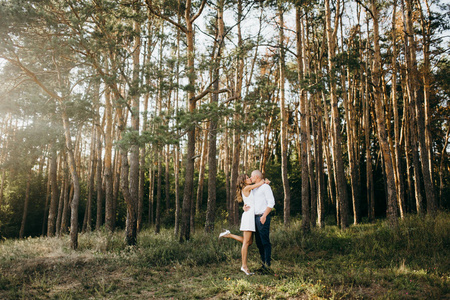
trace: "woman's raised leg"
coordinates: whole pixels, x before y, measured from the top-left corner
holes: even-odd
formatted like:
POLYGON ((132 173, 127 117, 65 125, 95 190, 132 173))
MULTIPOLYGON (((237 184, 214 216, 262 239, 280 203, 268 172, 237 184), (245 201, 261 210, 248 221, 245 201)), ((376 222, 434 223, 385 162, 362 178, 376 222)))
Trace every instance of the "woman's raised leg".
POLYGON ((233 234, 229 233, 231 234, 228 234, 222 237, 227 238, 229 238, 234 239, 242 243, 243 243, 244 239, 243 237, 238 235, 233 234))

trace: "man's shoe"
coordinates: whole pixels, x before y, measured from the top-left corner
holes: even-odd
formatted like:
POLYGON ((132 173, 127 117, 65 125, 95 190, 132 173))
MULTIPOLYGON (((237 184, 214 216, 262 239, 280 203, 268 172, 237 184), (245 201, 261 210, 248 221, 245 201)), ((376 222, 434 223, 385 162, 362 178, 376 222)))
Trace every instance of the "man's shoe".
POLYGON ((269 268, 265 266, 263 266, 261 267, 254 272, 260 274, 265 275, 270 275, 275 273, 269 268))
POLYGON ((267 269, 263 266, 258 269, 254 271, 256 272, 254 273, 261 274, 265 274, 266 271, 264 270, 267 269))

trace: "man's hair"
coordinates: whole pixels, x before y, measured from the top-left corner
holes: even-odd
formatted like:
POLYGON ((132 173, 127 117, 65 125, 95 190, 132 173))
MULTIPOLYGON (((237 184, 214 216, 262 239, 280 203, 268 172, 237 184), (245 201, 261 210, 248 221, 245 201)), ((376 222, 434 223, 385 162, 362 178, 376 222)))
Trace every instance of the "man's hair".
POLYGON ((263 179, 263 175, 261 171, 259 170, 254 170, 251 175, 253 176, 253 175, 257 176, 261 179, 263 179))

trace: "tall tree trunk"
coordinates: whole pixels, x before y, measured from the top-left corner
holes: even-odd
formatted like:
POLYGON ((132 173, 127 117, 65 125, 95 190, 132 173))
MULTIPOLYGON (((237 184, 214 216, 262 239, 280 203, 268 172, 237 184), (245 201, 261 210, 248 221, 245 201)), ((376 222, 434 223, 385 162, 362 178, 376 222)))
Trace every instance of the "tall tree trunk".
POLYGON ((431 87, 431 69, 430 48, 432 44, 432 18, 429 1, 425 0, 424 3, 426 7, 426 17, 421 2, 417 1, 419 9, 422 31, 423 43, 422 42, 423 52, 423 69, 422 73, 424 105, 423 104, 424 124, 425 146, 428 153, 428 168, 430 172, 430 179, 433 183, 433 159, 431 127, 430 101, 431 87))
POLYGON ((104 96, 105 102, 105 120, 106 122, 104 134, 105 146, 104 165, 104 169, 105 197, 105 226, 108 231, 113 231, 115 226, 114 189, 114 179, 113 172, 114 168, 113 163, 112 151, 113 143, 113 120, 112 95, 110 88, 107 85, 104 96))
POLYGON ((397 193, 398 205, 401 219, 405 218, 405 203, 404 184, 402 166, 400 148, 401 150, 400 139, 400 126, 399 107, 397 93, 397 64, 396 62, 398 54, 397 51, 397 39, 395 25, 396 20, 397 16, 397 0, 393 0, 393 4, 392 31, 392 78, 391 97, 393 110, 394 122, 394 145, 395 143, 394 152, 395 159, 394 162, 394 172, 396 180, 397 193))
MULTIPOLYGON (((324 219, 325 207, 325 182, 323 168, 324 164, 323 157, 324 153, 323 148, 323 120, 322 111, 320 107, 320 97, 317 95, 313 95, 316 99, 315 112, 316 121, 313 123, 315 128, 315 137, 314 150, 316 159, 315 160, 316 178, 317 201, 317 225, 322 229, 325 225, 324 219)), ((314 207, 311 209, 316 209, 314 207)))
MULTIPOLYGON (((70 193, 71 186, 69 182, 67 171, 66 170, 64 171, 65 175, 65 180, 64 189, 62 193, 63 197, 62 198, 62 207, 61 220, 59 234, 62 235, 67 233, 68 231, 68 221, 69 215, 68 217, 70 201, 70 196, 69 191, 70 193)), ((66 165, 68 164, 66 161, 66 165)))
POLYGON ((417 68, 416 53, 413 28, 412 19, 413 8, 412 7, 412 0, 405 0, 406 6, 406 31, 405 33, 408 41, 409 51, 407 59, 409 78, 411 82, 412 93, 411 93, 415 115, 416 123, 417 126, 416 131, 419 146, 419 150, 421 161, 421 167, 427 204, 427 212, 433 216, 437 211, 436 204, 430 166, 431 164, 429 154, 432 150, 427 149, 425 127, 425 120, 421 98, 419 92, 419 77, 417 68))
POLYGON ((340 13, 340 1, 338 0, 336 4, 335 20, 334 30, 331 26, 331 13, 330 2, 329 0, 325 0, 326 22, 326 31, 328 50, 328 70, 330 73, 330 88, 331 110, 331 133, 335 166, 336 170, 336 185, 337 189, 336 200, 339 206, 340 225, 342 229, 346 229, 348 225, 348 206, 344 165, 342 158, 342 150, 340 118, 338 106, 338 101, 336 87, 335 64, 334 60, 335 56, 336 42, 336 36, 340 13))
MULTIPOLYGON (((187 151, 185 161, 185 186, 183 195, 180 240, 181 242, 190 239, 190 217, 193 188, 195 153, 195 126, 191 126, 188 131, 187 151)), ((187 46, 187 75, 189 79, 189 84, 191 88, 188 91, 188 109, 189 113, 193 113, 196 108, 195 90, 194 89, 196 82, 195 77, 194 54, 194 38, 193 23, 197 17, 201 14, 206 0, 202 1, 201 7, 197 14, 191 17, 191 13, 192 5, 191 0, 187 0, 185 10, 186 32, 185 30, 187 46)))
POLYGON ((50 146, 49 174, 49 178, 51 190, 51 195, 49 211, 48 217, 47 228, 47 236, 50 237, 54 236, 55 232, 56 224, 55 225, 58 205, 58 198, 57 172, 57 154, 54 142, 50 146))
MULTIPOLYGON (((166 145, 166 149, 165 164, 165 198, 166 208, 166 212, 169 213, 170 207, 170 145, 166 145)), ((170 107, 168 109, 170 112, 170 107)))
POLYGON ((92 211, 92 201, 94 189, 95 182, 96 160, 96 147, 93 145, 96 145, 96 121, 94 120, 92 125, 91 136, 91 140, 89 170, 88 196, 86 206, 85 213, 82 230, 84 232, 90 232, 92 228, 91 229, 92 223, 91 217, 92 211))
MULTIPOLYGON (((301 192, 302 214, 302 230, 304 234, 310 233, 310 225, 311 221, 310 218, 309 175, 309 167, 307 159, 307 128, 306 124, 307 120, 306 107, 306 92, 300 87, 300 120, 301 150, 299 154, 301 157, 301 173, 302 183, 301 192)), ((297 62, 298 78, 299 82, 303 81, 304 72, 303 59, 303 47, 301 19, 302 12, 299 6, 296 9, 296 13, 297 55, 297 62)))
POLYGON ((155 217, 154 208, 154 196, 155 176, 155 171, 153 165, 154 153, 153 147, 148 151, 152 154, 150 154, 152 162, 150 167, 148 171, 149 171, 149 208, 148 217, 149 225, 153 225, 155 222, 154 215, 155 217))
POLYGON ((205 166, 207 159, 208 149, 207 144, 208 146, 208 132, 207 128, 209 127, 209 124, 205 124, 203 135, 201 150, 200 167, 199 172, 198 185, 196 199, 196 208, 195 206, 196 213, 199 213, 202 205, 203 191, 205 172, 205 166))
MULTIPOLYGON (((44 216, 42 225, 41 236, 44 236, 46 233, 46 228, 48 216, 48 212, 49 198, 51 195, 51 191, 50 186, 51 188, 50 179, 50 158, 48 158, 47 161, 47 175, 48 173, 47 180, 47 186, 46 190, 45 201, 44 216)), ((1 200, 0 202, 0 212, 1 210, 1 200)))
POLYGON ((285 61, 284 38, 284 15, 282 6, 279 2, 278 7, 278 15, 280 23, 279 30, 279 39, 280 51, 279 68, 280 76, 279 80, 280 96, 280 107, 281 121, 280 125, 281 129, 281 169, 282 181, 284 196, 284 226, 290 226, 290 191, 288 175, 288 131, 287 127, 288 119, 288 115, 286 111, 285 94, 285 61))
POLYGON ((59 196, 58 209, 55 227, 56 235, 58 237, 60 236, 61 222, 63 211, 64 200, 65 194, 65 190, 67 189, 64 187, 68 184, 67 181, 64 163, 64 158, 63 160, 64 153, 62 153, 60 157, 60 173, 61 183, 59 196))
MULTIPOLYGON (((125 197, 127 204, 126 240, 128 245, 135 245, 137 240, 137 211, 139 191, 139 144, 132 144, 130 148, 129 161, 129 171, 128 168, 128 160, 125 153, 122 154, 122 167, 124 172, 121 173, 121 180, 124 181, 124 176, 129 175, 129 182, 128 179, 124 182, 129 184, 125 190, 123 190, 127 197, 125 197)), ((133 93, 130 92, 131 101, 131 127, 134 132, 139 133, 140 97, 139 88, 140 76, 140 48, 141 50, 140 24, 138 20, 133 23, 133 28, 135 33, 133 50, 132 54, 133 60, 133 74, 132 89, 133 93)), ((140 1, 133 1, 133 9, 137 14, 140 9, 140 1)))
POLYGON ((114 158, 114 165, 112 169, 114 173, 112 177, 113 185, 112 207, 112 218, 111 222, 113 231, 116 225, 116 221, 115 214, 117 210, 117 205, 120 186, 121 161, 121 158, 120 151, 115 151, 114 158))
MULTIPOLYGON (((176 142, 174 154, 175 155, 174 159, 175 187, 175 226, 174 230, 175 236, 179 236, 180 224, 180 216, 181 210, 180 201, 179 186, 180 164, 180 145, 178 141, 176 142)), ((177 87, 178 87, 180 80, 180 45, 181 35, 180 30, 177 30, 177 42, 176 53, 177 57, 176 62, 176 75, 175 73, 177 87)), ((179 88, 175 88, 175 109, 178 115, 179 105, 179 88)), ((178 24, 181 21, 180 8, 181 3, 178 0, 178 24)), ((178 117, 177 119, 177 129, 178 127, 178 117)), ((177 130, 177 134, 179 135, 179 130, 177 130)))
MULTIPOLYGON (((217 149, 217 133, 218 119, 214 117, 209 120, 209 129, 208 133, 209 137, 208 152, 208 193, 206 217, 205 228, 205 232, 209 233, 214 230, 216 202, 216 189, 217 167, 217 161, 216 157, 217 149)), ((217 35, 217 50, 214 59, 214 67, 213 72, 214 83, 213 88, 215 92, 211 96, 211 104, 216 107, 218 104, 219 78, 220 74, 219 70, 221 62, 222 50, 224 46, 224 41, 225 27, 223 18, 224 8, 224 0, 219 0, 217 4, 217 26, 218 30, 217 35)))
MULTIPOLYGON (((226 207, 228 212, 231 211, 232 200, 231 185, 230 176, 231 178, 230 169, 230 155, 229 138, 228 121, 228 117, 225 117, 225 131, 222 143, 223 144, 224 152, 224 172, 225 178, 226 200, 226 207)), ((228 219, 229 223, 233 223, 231 221, 231 216, 232 215, 228 214, 228 219)))
POLYGON ((30 197, 30 190, 32 175, 32 168, 30 168, 27 173, 27 178, 25 195, 23 212, 20 230, 19 233, 19 238, 21 239, 24 237, 26 222, 27 217, 28 213, 28 209, 30 197))
POLYGON ((412 23, 410 14, 412 14, 411 8, 405 7, 405 2, 408 6, 409 1, 402 0, 402 6, 404 22, 404 30, 405 38, 404 36, 405 45, 404 43, 406 66, 406 78, 405 78, 408 100, 405 104, 405 111, 408 115, 409 124, 409 139, 411 152, 413 159, 414 180, 414 184, 416 207, 417 212, 419 215, 423 214, 423 201, 421 191, 420 168, 419 153, 419 148, 417 143, 418 139, 418 126, 415 112, 417 93, 417 87, 415 83, 412 58, 416 56, 410 52, 415 52, 414 39, 410 39, 408 35, 412 34, 412 23))
MULTIPOLYGON (((157 174, 156 183, 157 181, 156 190, 156 197, 155 220, 155 232, 157 235, 160 231, 161 221, 161 209, 162 187, 162 160, 163 150, 163 146, 159 140, 156 144, 156 148, 154 154, 156 156, 157 170, 157 174)), ((157 106, 156 110, 158 115, 161 116, 162 114, 163 98, 163 79, 161 75, 158 79, 158 93, 157 106)), ((164 41, 163 35, 161 35, 159 46, 159 59, 158 63, 159 65, 159 69, 162 70, 163 66, 163 59, 164 41)), ((165 21, 161 20, 160 25, 160 31, 164 34, 164 22, 165 21)), ((163 124, 158 123, 159 126, 163 124)))
POLYGON ((159 150, 160 148, 161 150, 160 145, 156 146, 158 147, 156 152, 157 158, 157 175, 156 182, 157 180, 156 194, 155 225, 155 232, 157 235, 160 231, 161 221, 161 200, 162 194, 161 196, 162 182, 162 169, 161 154, 159 150))
MULTIPOLYGON (((348 165, 350 176, 351 195, 353 214, 353 224, 355 225, 359 223, 361 218, 360 211, 360 196, 359 173, 359 167, 357 157, 358 139, 353 135, 356 131, 355 116, 355 108, 353 104, 355 89, 355 81, 350 71, 350 67, 347 65, 346 69, 341 71, 341 79, 343 87, 342 90, 342 95, 345 112, 346 127, 347 135, 347 145, 348 165)), ((342 22, 340 23, 341 43, 341 53, 344 53, 344 31, 342 22)), ((351 41, 355 37, 350 37, 351 41)), ((351 44, 350 47, 356 47, 351 44)))
POLYGON ((387 202, 387 214, 390 225, 394 228, 398 226, 397 213, 397 204, 394 171, 392 164, 392 159, 388 141, 387 140, 385 113, 382 103, 381 94, 381 85, 380 81, 381 73, 381 54, 379 36, 379 30, 378 19, 379 13, 377 0, 371 0, 371 7, 373 15, 374 51, 373 77, 372 81, 374 85, 374 92, 375 108, 377 124, 377 134, 384 161, 384 169, 386 177, 387 202))
MULTIPOLYGON (((96 154, 96 181, 97 203, 96 226, 96 230, 100 230, 100 229, 103 224, 103 198, 102 165, 102 150, 101 131, 100 125, 97 125, 96 142, 95 146, 97 149, 96 154)), ((99 116, 97 113, 97 122, 99 122, 99 116)))

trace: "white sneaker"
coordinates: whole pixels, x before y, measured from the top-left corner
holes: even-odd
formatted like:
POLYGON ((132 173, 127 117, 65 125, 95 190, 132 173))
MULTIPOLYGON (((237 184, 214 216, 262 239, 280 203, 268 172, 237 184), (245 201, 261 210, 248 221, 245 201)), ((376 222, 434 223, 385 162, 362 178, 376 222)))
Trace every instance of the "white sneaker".
POLYGON ((230 232, 229 230, 225 230, 224 232, 220 233, 219 238, 221 238, 231 233, 230 232))

